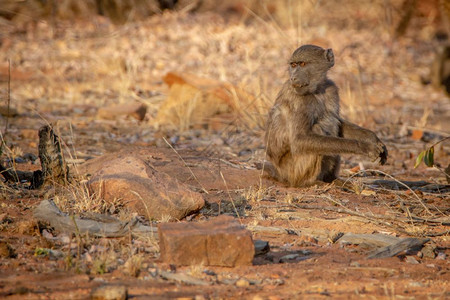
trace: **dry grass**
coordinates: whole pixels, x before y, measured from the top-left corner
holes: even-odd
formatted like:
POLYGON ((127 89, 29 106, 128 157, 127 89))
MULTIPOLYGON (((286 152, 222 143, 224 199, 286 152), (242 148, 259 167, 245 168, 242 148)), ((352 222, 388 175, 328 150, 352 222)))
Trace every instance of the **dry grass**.
MULTIPOLYGON (((190 15, 186 11, 170 12, 137 22, 131 20, 123 26, 117 27, 95 17, 91 25, 75 22, 70 29, 62 19, 58 20, 62 33, 56 36, 49 30, 54 25, 42 19, 27 37, 16 40, 0 54, 0 59, 11 58, 13 68, 31 72, 35 80, 23 82, 13 82, 13 104, 22 112, 37 112, 47 118, 57 118, 55 110, 83 106, 98 107, 137 100, 148 104, 150 113, 143 126, 150 125, 164 98, 165 86, 161 84, 161 78, 169 71, 187 72, 224 81, 242 89, 255 97, 250 103, 241 100, 238 93, 232 93, 238 121, 248 130, 261 134, 267 112, 286 76, 286 59, 298 45, 310 42, 333 48, 338 62, 329 75, 340 85, 343 115, 353 121, 374 126, 373 119, 390 124, 390 108, 385 105, 394 97, 405 99, 415 108, 414 113, 421 117, 419 125, 430 126, 435 105, 442 95, 428 90, 428 102, 422 102, 423 88, 420 83, 411 79, 411 70, 422 69, 431 61, 432 52, 429 46, 417 46, 416 54, 412 54, 401 45, 401 40, 395 48, 392 33, 399 16, 397 9, 401 1, 352 1, 341 3, 304 0, 298 1, 284 0, 275 2, 264 1, 262 6, 254 1, 245 1, 246 15, 240 19, 231 17, 225 21, 212 12, 190 15), (141 93, 156 90, 164 94, 141 93)), ((78 212, 92 210, 97 212, 116 211, 121 203, 102 203, 99 197, 89 194, 84 185, 69 187, 66 195, 55 195, 62 208, 72 209, 78 212)), ((95 122, 95 114, 87 114, 73 120, 74 126, 86 127, 95 122)), ((416 36, 423 37, 433 29, 433 21, 422 20, 416 36)), ((266 192, 260 190, 250 191, 243 197, 257 202, 266 192)), ((180 130, 189 130, 188 112, 184 111, 180 113, 180 130)), ((109 139, 108 133, 99 131, 94 134, 96 139, 109 139)), ((11 157, 22 151, 19 146, 11 149, 11 157)), ((87 4, 86 8, 73 8, 81 12, 91 7, 87 4)), ((232 126, 224 130, 232 132, 236 128, 232 126)))
MULTIPOLYGON (((255 96, 255 100, 246 106, 235 94, 234 98, 240 120, 249 128, 260 128, 264 123, 265 116, 285 76, 285 62, 290 53, 300 44, 312 42, 334 47, 338 62, 330 76, 336 78, 343 92, 344 114, 355 120, 370 114, 373 109, 367 102, 372 98, 386 98, 391 96, 389 89, 378 89, 375 81, 366 82, 373 72, 390 74, 391 70, 377 68, 383 59, 384 45, 391 42, 390 32, 385 19, 386 10, 392 10, 397 4, 393 0, 386 8, 383 2, 350 2, 344 5, 311 1, 292 1, 287 0, 277 2, 277 7, 273 12, 263 10, 252 19, 250 25, 238 22, 225 26, 220 23, 212 23, 208 26, 201 25, 208 22, 209 14, 191 16, 184 13, 167 13, 157 19, 148 19, 136 27, 131 23, 118 28, 108 27, 89 29, 74 26, 70 34, 44 46, 39 50, 47 52, 52 66, 45 66, 38 56, 27 55, 22 51, 30 51, 29 47, 17 48, 6 52, 5 57, 11 57, 15 68, 19 62, 13 57, 27 57, 27 65, 42 70, 35 75, 46 81, 46 89, 27 83, 15 90, 17 99, 47 99, 49 105, 63 105, 68 102, 98 106, 113 102, 129 102, 135 90, 152 88, 167 71, 184 71, 218 79, 235 84, 255 96), (377 44, 357 50, 362 54, 355 60, 351 51, 347 50, 348 44, 365 45, 366 31, 372 30, 368 24, 375 19, 381 23, 374 33, 382 40, 377 44), (325 14, 335 10, 335 18, 328 24, 317 24, 321 14, 325 14), (188 36, 184 31, 166 29, 176 27, 178 23, 190 27, 188 36), (340 29, 344 27, 361 26, 360 32, 347 32, 340 29), (364 15, 352 18, 355 11, 364 11, 364 15), (359 10, 349 9, 355 5, 359 6, 359 10), (362 24, 346 24, 358 21, 362 24), (372 84, 371 90, 365 87, 372 84), (85 36, 80 39, 74 36, 85 36), (185 49, 181 55, 180 49, 185 49)), ((394 71, 397 78, 403 78, 411 63, 400 55, 395 63, 405 67, 394 71)), ((35 35, 42 37, 48 24, 40 23, 35 35)), ((158 104, 143 96, 142 101, 156 106, 150 110, 156 112, 158 104)), ((189 128, 189 124, 184 124, 183 129, 189 128)), ((418 86, 410 86, 413 91, 418 86)))
MULTIPOLYGON (((109 20, 87 13, 90 20, 65 21, 62 16, 52 20, 46 15, 42 20, 28 15, 29 28, 18 26, 8 20, 8 30, 0 35, 0 64, 10 58, 13 69, 29 74, 31 79, 11 81, 11 103, 22 117, 14 118, 3 154, 11 159, 28 152, 36 152, 37 136, 35 141, 21 137, 23 129, 34 129, 58 119, 64 119, 60 135, 68 158, 76 159, 78 150, 91 157, 132 145, 166 147, 170 137, 180 141, 172 144, 175 152, 181 147, 200 149, 216 138, 223 142, 212 153, 237 168, 252 168, 254 162, 264 159, 264 145, 261 136, 267 113, 287 75, 287 58, 298 45, 310 43, 333 48, 337 62, 329 75, 340 87, 342 114, 348 119, 376 131, 394 152, 384 172, 398 178, 411 177, 427 180, 434 175, 398 165, 409 163, 417 148, 423 146, 422 142, 409 141, 397 149, 397 125, 428 127, 438 132, 449 131, 439 120, 449 109, 442 94, 421 85, 419 77, 426 72, 433 56, 433 21, 425 18, 415 19, 412 25, 415 30, 396 40, 392 36, 400 14, 398 10, 402 1, 340 1, 292 0, 270 1, 243 0, 246 6, 233 14, 204 11, 192 14, 189 7, 144 18, 127 18, 123 26, 112 25, 109 20), (178 130, 169 132, 165 142, 152 126, 155 117, 167 95, 167 88, 161 79, 170 71, 196 75, 222 81, 251 95, 253 101, 247 101, 236 91, 230 90, 236 122, 218 132, 193 129, 188 110, 179 111, 178 130), (95 115, 98 108, 137 100, 149 106, 147 117, 141 122, 124 118, 101 120, 95 115), (240 156, 239 152, 248 148, 253 154, 240 156)), ((262 184, 235 191, 228 177, 222 175, 216 179, 227 186, 222 190, 208 189, 208 200, 219 201, 219 213, 236 214, 246 225, 282 226, 297 234, 269 240, 277 252, 277 246, 295 241, 312 229, 319 229, 329 234, 333 229, 345 231, 387 230, 398 233, 420 236, 428 235, 434 229, 421 219, 414 221, 414 215, 425 218, 444 215, 437 212, 442 202, 413 192, 377 190, 375 194, 364 195, 366 187, 360 179, 352 178, 353 192, 339 190, 329 186, 294 189, 278 185, 274 188, 262 184), (343 215, 353 216, 353 223, 337 222, 343 215)), ((128 276, 145 278, 149 274, 148 261, 154 262, 159 250, 156 237, 107 239, 91 238, 77 234, 68 245, 57 244, 67 252, 66 268, 97 275, 117 270, 128 276)), ((120 197, 107 203, 100 196, 102 191, 90 192, 82 178, 77 177, 69 186, 50 189, 45 197, 52 198, 63 211, 87 216, 86 212, 114 214, 122 220, 129 220, 133 215, 123 208, 120 197)), ((0 183, 0 197, 7 199, 23 196, 6 184, 0 183)), ((192 276, 205 277, 203 265, 186 269, 192 276)), ((343 169, 355 166, 356 157, 343 157, 343 169)), ((71 10, 82 12, 94 1, 79 2, 80 7, 71 10)), ((16 203, 3 201, 0 208, 10 211, 16 203)), ((219 10, 235 1, 223 1, 215 9, 219 10)), ((0 82, 0 96, 3 100, 5 83, 0 82)), ((193 215, 193 221, 210 215, 193 215)), ((387 285, 386 295, 395 295, 387 285)), ((174 221, 167 215, 161 222, 174 221)), ((21 4, 35 1, 13 1, 21 4)), ((216 1, 205 0, 206 6, 216 1)), ((64 0, 59 3, 69 3, 74 0, 64 0)), ((68 13, 64 18, 74 18, 68 13)))

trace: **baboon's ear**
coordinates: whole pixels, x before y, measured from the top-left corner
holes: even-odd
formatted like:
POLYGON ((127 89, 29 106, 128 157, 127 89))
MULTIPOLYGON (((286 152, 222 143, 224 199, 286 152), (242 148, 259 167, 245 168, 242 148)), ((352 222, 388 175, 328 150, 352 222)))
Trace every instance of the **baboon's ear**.
POLYGON ((329 64, 330 69, 333 65, 334 67, 334 55, 332 49, 330 48, 331 49, 326 49, 325 52, 325 57, 329 63, 329 64))

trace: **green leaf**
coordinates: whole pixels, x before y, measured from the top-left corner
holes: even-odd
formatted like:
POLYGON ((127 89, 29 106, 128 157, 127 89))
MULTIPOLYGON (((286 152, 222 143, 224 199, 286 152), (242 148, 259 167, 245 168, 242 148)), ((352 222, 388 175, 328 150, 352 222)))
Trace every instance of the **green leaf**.
POLYGON ((434 146, 432 147, 430 147, 426 152, 423 159, 424 163, 429 167, 432 167, 434 164, 434 146))
POLYGON ((415 168, 417 168, 420 164, 421 163, 424 156, 427 150, 422 151, 417 157, 416 160, 414 167, 415 168))

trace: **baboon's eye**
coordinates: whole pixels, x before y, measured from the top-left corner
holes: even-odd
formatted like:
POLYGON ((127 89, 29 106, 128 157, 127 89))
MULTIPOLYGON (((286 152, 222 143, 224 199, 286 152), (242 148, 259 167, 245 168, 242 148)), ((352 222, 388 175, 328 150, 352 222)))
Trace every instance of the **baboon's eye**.
POLYGON ((304 61, 297 63, 302 67, 304 67, 306 64, 306 62, 302 62, 304 61))
POLYGON ((296 62, 292 62, 291 61, 290 66, 293 68, 297 67, 297 63, 296 62))

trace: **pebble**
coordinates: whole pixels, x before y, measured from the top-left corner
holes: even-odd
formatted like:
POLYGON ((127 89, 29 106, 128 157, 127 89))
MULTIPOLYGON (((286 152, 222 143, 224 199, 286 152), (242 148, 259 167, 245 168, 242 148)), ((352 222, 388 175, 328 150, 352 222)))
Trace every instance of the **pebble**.
POLYGON ((419 264, 419 262, 412 256, 406 256, 405 262, 406 261, 408 263, 415 264, 419 264))
POLYGON ((280 263, 284 263, 297 258, 301 255, 298 254, 290 254, 283 256, 279 259, 280 263))
POLYGON ((445 260, 446 258, 446 254, 443 252, 439 252, 436 258, 437 259, 441 260, 445 260))
POLYGON ((357 268, 361 267, 360 263, 359 263, 355 261, 354 261, 350 263, 350 266, 353 267, 359 267, 357 268))
POLYGON ((250 282, 246 279, 245 278, 241 278, 237 280, 235 284, 238 287, 246 287, 250 286, 250 282))

